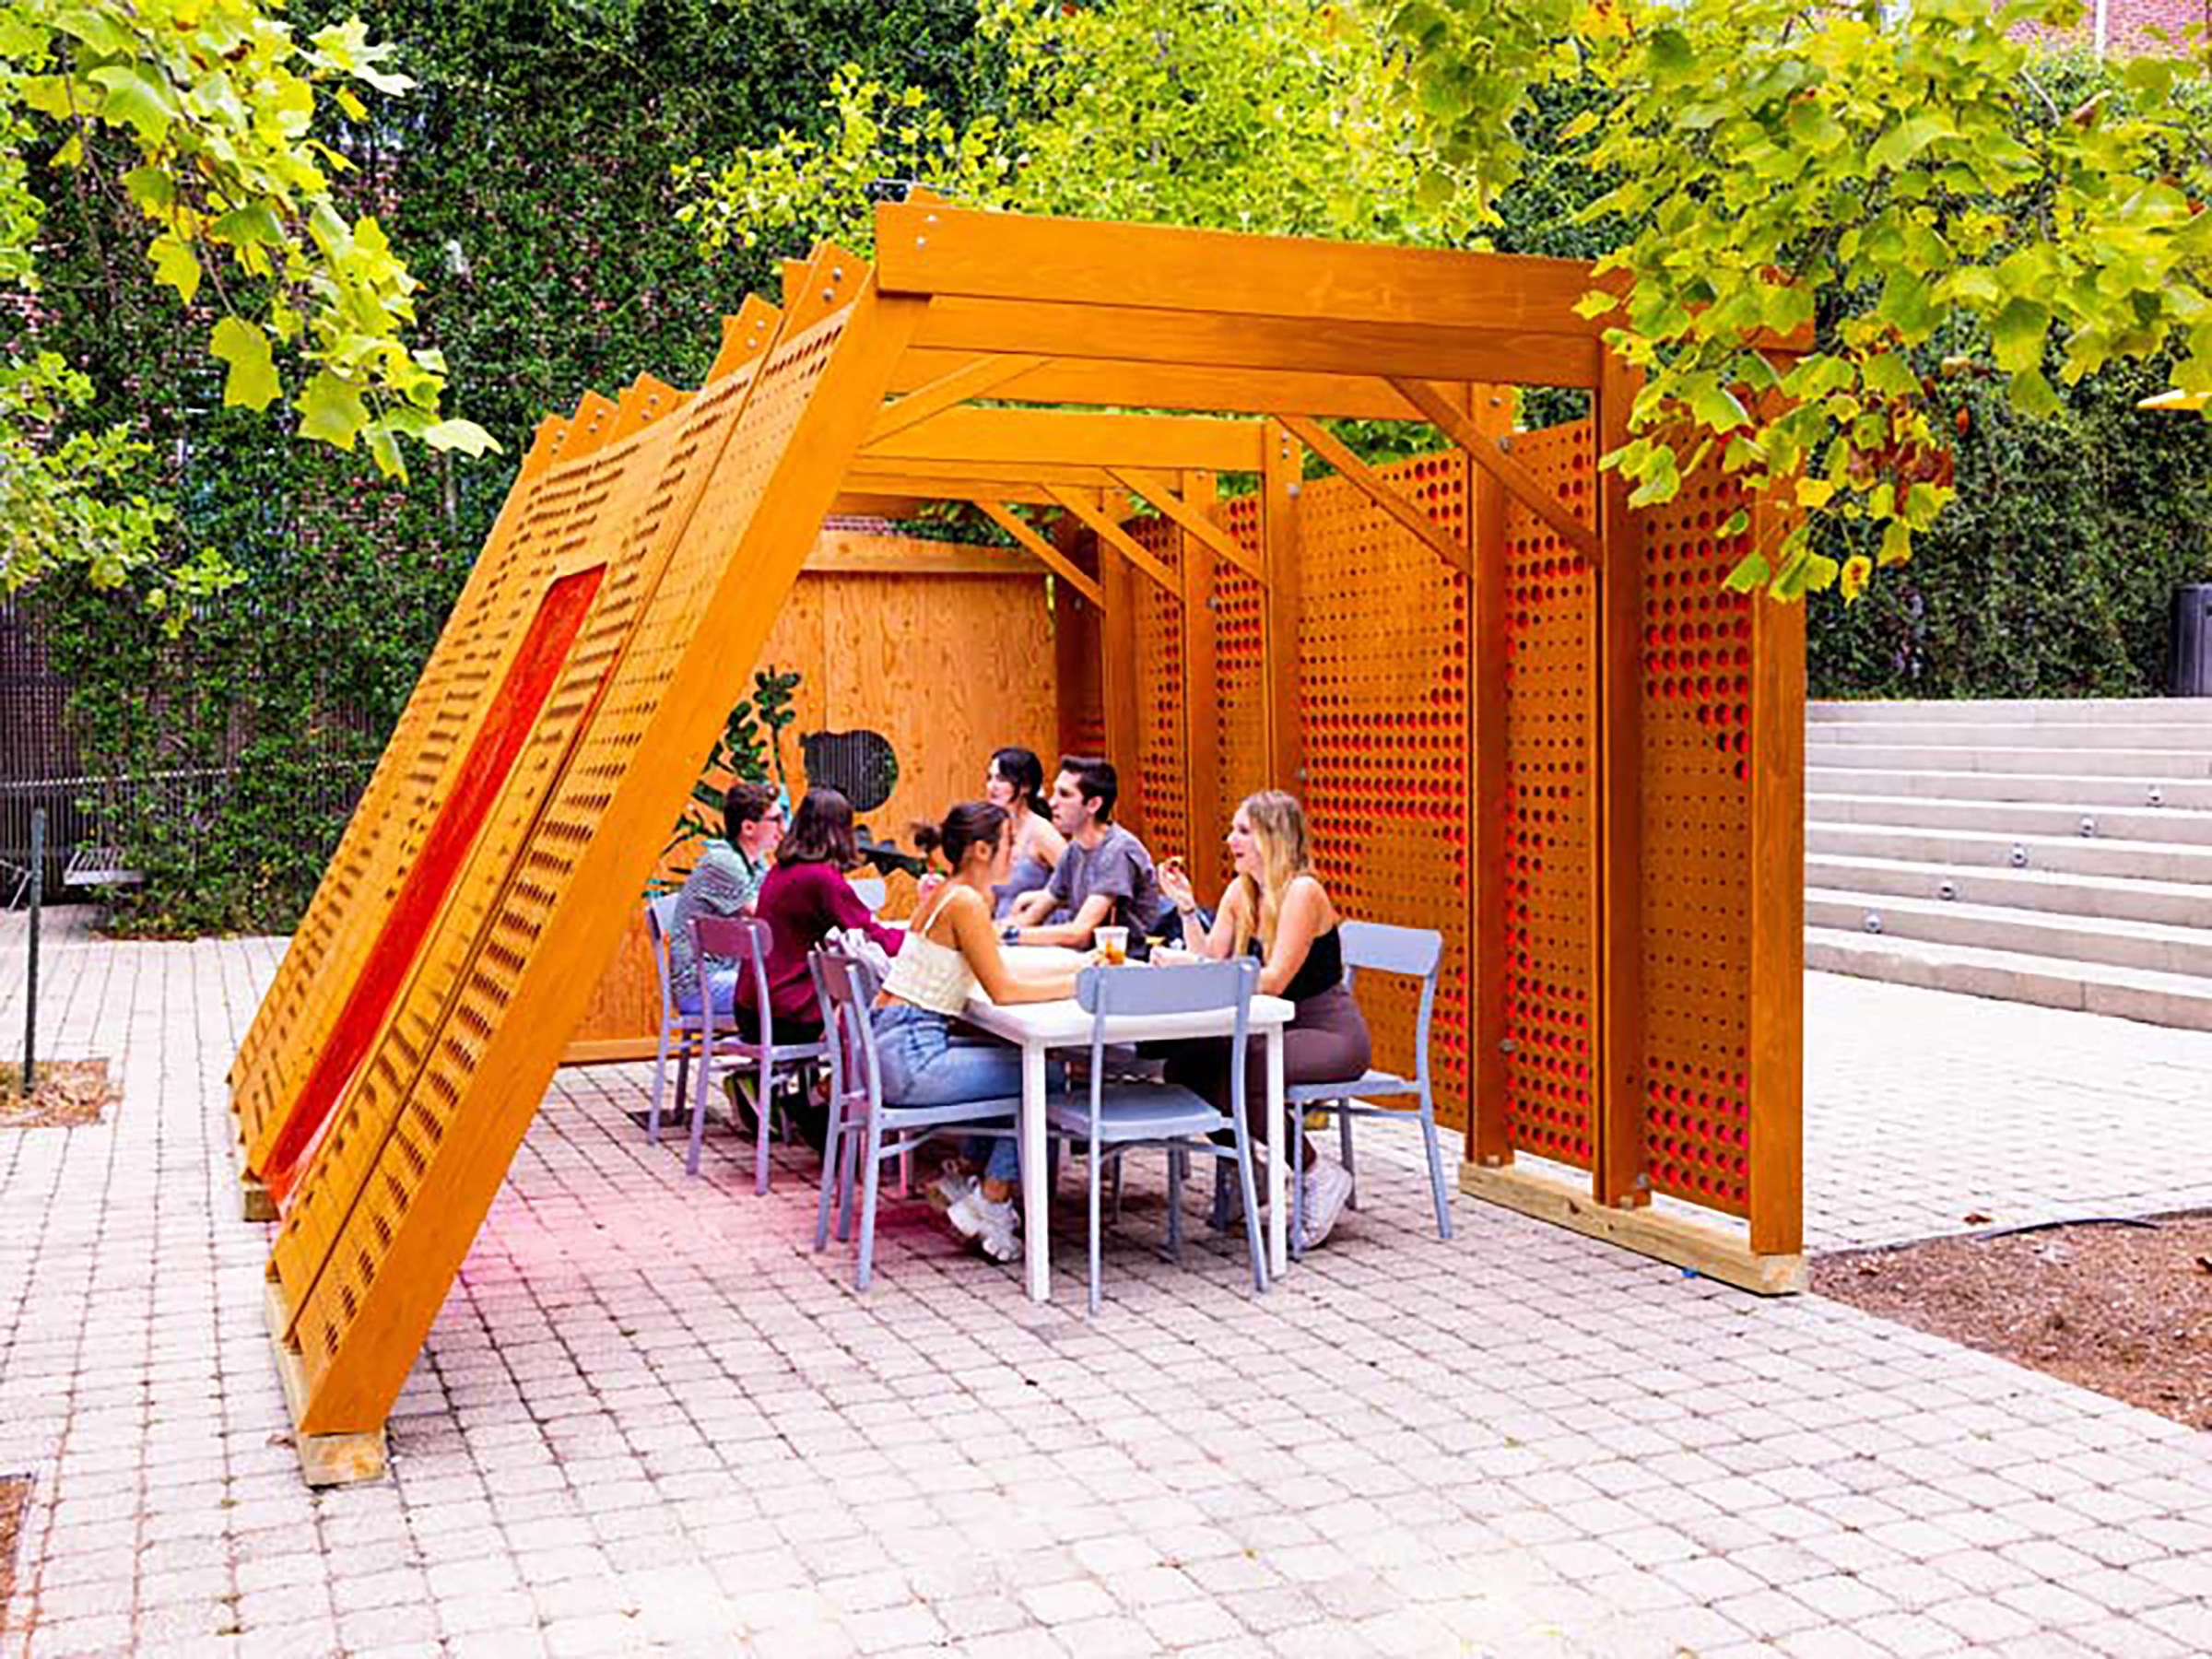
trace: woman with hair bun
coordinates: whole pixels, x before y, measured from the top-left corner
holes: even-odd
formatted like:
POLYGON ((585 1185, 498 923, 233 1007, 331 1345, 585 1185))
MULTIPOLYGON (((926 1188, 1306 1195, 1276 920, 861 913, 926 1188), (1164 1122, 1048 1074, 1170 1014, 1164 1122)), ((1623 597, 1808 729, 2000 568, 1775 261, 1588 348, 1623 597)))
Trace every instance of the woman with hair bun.
MULTIPOLYGON (((1209 931, 1196 936, 1196 895, 1178 859, 1159 866, 1159 885, 1182 919, 1184 935, 1200 955, 1218 960, 1252 953, 1262 959, 1257 991, 1290 1000, 1296 1011, 1282 1038, 1285 1085, 1359 1077, 1371 1065, 1371 1038, 1359 1007, 1346 985, 1337 911, 1310 863, 1305 818, 1297 798, 1280 791, 1264 791, 1247 797, 1236 811, 1227 841, 1235 872, 1209 931)), ((1301 1180, 1307 1182, 1304 1248, 1320 1243, 1333 1228, 1352 1191, 1352 1177, 1340 1165, 1318 1157, 1309 1138, 1301 1180)), ((1227 1044, 1218 1041, 1180 1044, 1169 1063, 1170 1078, 1190 1086, 1227 1112, 1231 1099, 1227 1044)), ((1265 1136, 1265 1055, 1256 1050, 1247 1058, 1247 1121, 1255 1135, 1265 1136)))
MULTIPOLYGON (((1072 995, 1077 969, 1017 971, 1003 955, 994 920, 993 885, 1005 880, 1012 859, 1013 826, 1007 809, 991 802, 969 802, 954 806, 938 825, 916 825, 913 837, 924 854, 942 854, 950 877, 919 906, 910 924, 873 1018, 885 1103, 926 1106, 1017 1097, 1021 1091, 1021 1056, 1012 1046, 952 1035, 971 992, 979 986, 1000 1005, 1055 1000, 1072 995)), ((931 1191, 954 1227, 999 1262, 1018 1260, 1022 1247, 1013 1197, 1020 1164, 1015 1139, 977 1137, 967 1147, 971 1160, 988 1158, 981 1178, 950 1168, 931 1191)))
POLYGON ((1004 919, 1020 895, 1045 888, 1065 850, 1065 840, 1053 823, 1044 794, 1044 778, 1040 759, 1031 749, 1008 746, 993 753, 985 780, 985 800, 1007 811, 1013 831, 1011 865, 1006 877, 994 884, 994 915, 1004 919))

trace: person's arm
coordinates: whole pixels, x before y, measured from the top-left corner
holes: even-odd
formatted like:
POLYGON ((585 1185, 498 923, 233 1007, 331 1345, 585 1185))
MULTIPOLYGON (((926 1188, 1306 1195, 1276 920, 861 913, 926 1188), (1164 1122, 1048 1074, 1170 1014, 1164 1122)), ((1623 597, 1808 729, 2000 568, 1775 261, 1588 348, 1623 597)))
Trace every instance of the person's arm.
POLYGON ((971 893, 960 893, 947 901, 947 913, 957 945, 974 973, 980 985, 994 1003, 1005 1005, 1056 1000, 1072 995, 1078 968, 1057 969, 1018 973, 1009 967, 1001 950, 995 925, 985 904, 971 893))
POLYGON ((1008 924, 1029 927, 1042 923, 1058 902, 1050 886, 1017 896, 1006 919, 1008 924))
POLYGON ((1303 967, 1314 938, 1320 934, 1326 909, 1325 896, 1320 883, 1308 876, 1293 880, 1282 902, 1274 946, 1262 969, 1256 988, 1261 994, 1278 994, 1303 967))
POLYGON ((1018 942, 1025 945, 1059 946, 1076 948, 1087 948, 1092 944, 1095 929, 1112 921, 1115 899, 1110 894, 1092 892, 1069 922, 1055 924, 1026 925, 1021 928, 1018 942))
POLYGON ((820 878, 823 906, 836 928, 862 930, 888 954, 897 955, 904 940, 904 932, 887 927, 871 913, 849 880, 828 865, 816 866, 823 873, 820 878))
POLYGON ((1048 868, 1056 870, 1066 846, 1065 839, 1049 820, 1040 820, 1031 837, 1033 853, 1048 868))

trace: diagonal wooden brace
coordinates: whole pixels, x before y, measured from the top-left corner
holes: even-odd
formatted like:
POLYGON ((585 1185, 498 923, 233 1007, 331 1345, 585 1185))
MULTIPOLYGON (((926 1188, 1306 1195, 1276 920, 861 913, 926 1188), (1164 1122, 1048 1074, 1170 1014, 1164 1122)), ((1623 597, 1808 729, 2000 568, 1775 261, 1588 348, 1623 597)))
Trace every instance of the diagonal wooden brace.
POLYGON ((1055 485, 1047 488, 1055 500, 1076 515, 1098 535, 1102 543, 1109 545, 1164 589, 1180 604, 1182 597, 1181 586, 1158 558, 1133 539, 1113 518, 1103 511, 1085 491, 1055 485))
POLYGON ((1152 468, 1117 467, 1110 469, 1117 480, 1159 510, 1161 513, 1246 574, 1265 585, 1265 576, 1256 561, 1229 532, 1189 504, 1182 497, 1174 480, 1152 468))
POLYGON ((992 500, 978 500, 975 504, 1053 573, 1102 612, 1106 603, 1099 584, 1077 567, 1007 506, 992 500))
POLYGON ((1504 449, 1501 441, 1486 434, 1432 382, 1394 378, 1391 382, 1422 416, 1467 453, 1471 460, 1553 531, 1595 564, 1601 557, 1601 542, 1596 531, 1579 521, 1559 496, 1504 449))
POLYGON ((890 437, 951 407, 981 395, 1052 360, 1029 355, 980 356, 885 406, 871 427, 866 441, 871 443, 890 437))
POLYGON ((1420 507, 1368 465, 1316 421, 1302 416, 1280 416, 1285 426, 1302 442, 1321 455, 1343 477, 1436 551, 1446 562, 1462 574, 1472 574, 1472 563, 1467 550, 1420 507))

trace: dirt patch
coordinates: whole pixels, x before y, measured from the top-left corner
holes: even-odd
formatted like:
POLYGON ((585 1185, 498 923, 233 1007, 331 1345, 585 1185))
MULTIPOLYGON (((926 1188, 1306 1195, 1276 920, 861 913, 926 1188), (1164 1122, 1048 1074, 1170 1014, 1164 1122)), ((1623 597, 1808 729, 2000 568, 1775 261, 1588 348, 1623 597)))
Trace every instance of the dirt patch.
POLYGON ((22 1091, 20 1064, 0 1065, 0 1129, 82 1126, 100 1122, 109 1109, 121 1104, 121 1091, 108 1077, 108 1062, 101 1059, 39 1063, 36 1067, 36 1088, 27 1100, 22 1091))
POLYGON ((27 1512, 31 1487, 29 1477, 0 1477, 0 1632, 10 1628, 9 1608, 13 1594, 20 1533, 27 1512))
POLYGON ((2212 1212, 2152 1218, 2155 1227, 2079 1223, 2004 1235, 1947 1238, 1905 1246, 1821 1257, 1812 1265, 1813 1288, 1861 1309, 2048 1373, 2200 1429, 2212 1428, 2212 1212))

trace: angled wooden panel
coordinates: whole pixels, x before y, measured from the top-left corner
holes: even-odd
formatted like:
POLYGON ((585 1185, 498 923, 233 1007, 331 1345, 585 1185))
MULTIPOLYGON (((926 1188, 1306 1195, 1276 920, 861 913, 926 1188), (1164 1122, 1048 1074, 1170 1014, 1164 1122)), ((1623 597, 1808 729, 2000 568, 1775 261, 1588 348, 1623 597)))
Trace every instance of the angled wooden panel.
MULTIPOLYGON (((1505 772, 1500 899, 1504 912, 1498 1047, 1505 1055, 1501 1113, 1507 1148, 1587 1168, 1593 1157, 1598 932, 1594 766, 1597 734, 1595 591, 1588 563, 1523 506, 1506 506, 1503 639, 1505 772)), ((1591 523, 1595 517, 1594 443, 1587 421, 1514 437, 1514 454, 1591 523)))
MULTIPOLYGON (((1211 710, 1194 712, 1200 717, 1210 717, 1215 724, 1216 796, 1224 820, 1194 846, 1193 871, 1201 877, 1200 887, 1210 889, 1226 882, 1230 873, 1223 835, 1228 817, 1247 795, 1270 785, 1267 738, 1267 698, 1265 639, 1265 591, 1258 581, 1223 561, 1215 566, 1211 609, 1215 636, 1216 690, 1211 710)), ((1217 509, 1219 520, 1256 563, 1263 554, 1262 498, 1256 491, 1228 500, 1217 509)))
POLYGON ((1185 775, 1184 628, 1181 580, 1182 535, 1164 517, 1128 520, 1124 528, 1178 579, 1174 592, 1145 579, 1133 582, 1134 624, 1136 777, 1121 779, 1124 795, 1134 790, 1140 810, 1130 818, 1144 824, 1147 844, 1155 856, 1189 855, 1194 844, 1185 775))
MULTIPOLYGON (((1467 921, 1472 888, 1467 814, 1470 594, 1469 581, 1361 490, 1340 477, 1307 483, 1300 510, 1301 626, 1299 692, 1306 778, 1302 789, 1319 870, 1346 916, 1441 931, 1446 947, 1430 1039, 1439 1121, 1465 1124, 1467 1066, 1467 921)), ((1471 500, 1466 459, 1456 451, 1380 468, 1386 481, 1456 540, 1465 536, 1471 500)), ((1399 979, 1378 977, 1358 987, 1381 1065, 1411 1075, 1418 989, 1399 979)))
POLYGON ((451 997, 428 979, 395 1022, 420 1065, 412 1071, 394 1053, 384 1137, 365 1112, 366 1158, 330 1143, 311 1179, 331 1185, 314 1226, 333 1229, 327 1252, 280 1245, 277 1265, 306 1377, 303 1432, 355 1431, 380 1423, 401 1385, 605 963, 620 938, 672 818, 801 564, 841 476, 882 396, 910 308, 876 302, 857 262, 823 256, 809 281, 806 307, 767 359, 699 488, 679 466, 682 441, 723 415, 711 384, 685 412, 665 476, 681 477, 650 504, 631 534, 677 539, 546 799, 504 859, 486 865, 488 893, 453 911, 430 948, 453 967, 451 997))

